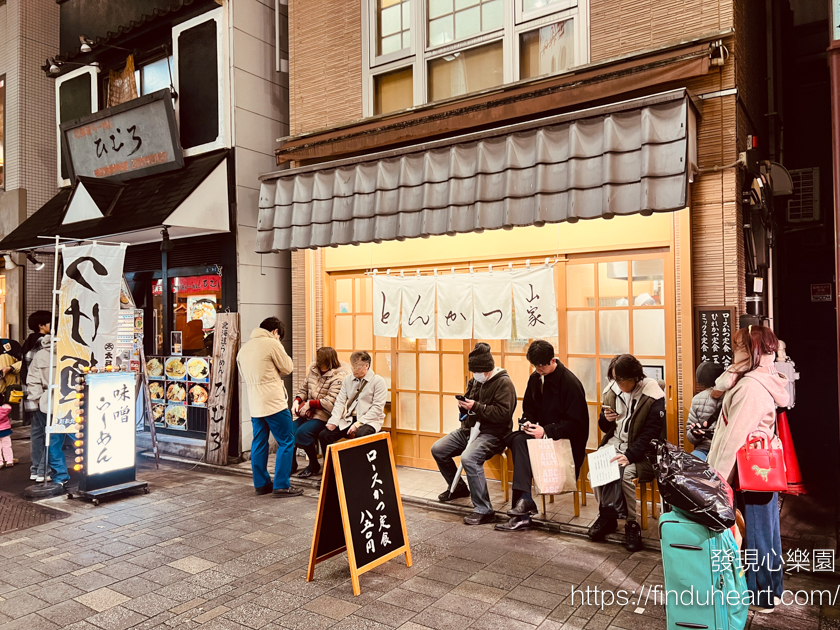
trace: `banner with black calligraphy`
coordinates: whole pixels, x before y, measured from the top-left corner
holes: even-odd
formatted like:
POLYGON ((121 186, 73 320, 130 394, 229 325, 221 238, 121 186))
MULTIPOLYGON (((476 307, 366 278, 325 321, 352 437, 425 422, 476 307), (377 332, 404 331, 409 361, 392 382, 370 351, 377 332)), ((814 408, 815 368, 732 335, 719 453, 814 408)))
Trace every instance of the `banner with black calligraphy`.
POLYGON ((374 335, 384 337, 398 337, 402 289, 400 279, 376 274, 372 279, 374 322, 374 335))
POLYGON ((226 465, 228 452, 235 368, 235 358, 239 348, 240 334, 239 313, 219 313, 216 319, 210 381, 211 389, 207 403, 208 423, 206 446, 206 459, 209 464, 226 465))
POLYGON ((119 326, 120 297, 125 249, 125 245, 108 245, 93 244, 62 248, 63 274, 59 298, 55 383, 59 385, 53 397, 53 412, 49 430, 54 433, 74 433, 74 411, 76 399, 76 380, 87 367, 119 367, 115 361, 119 326))
POLYGON ((493 339, 512 339, 512 274, 508 272, 472 274, 474 285, 473 295, 474 303, 474 338, 482 340, 493 339))
POLYGON ((515 317, 516 337, 526 339, 558 337, 558 326, 553 267, 543 266, 536 269, 517 270, 513 274, 513 294, 515 317))
POLYGON ((436 286, 438 306, 437 319, 437 336, 441 339, 471 339, 473 332, 473 282, 470 274, 448 274, 437 277, 436 286))
POLYGON ((402 279, 402 336, 406 338, 426 339, 435 338, 435 277, 424 277, 416 276, 402 279))

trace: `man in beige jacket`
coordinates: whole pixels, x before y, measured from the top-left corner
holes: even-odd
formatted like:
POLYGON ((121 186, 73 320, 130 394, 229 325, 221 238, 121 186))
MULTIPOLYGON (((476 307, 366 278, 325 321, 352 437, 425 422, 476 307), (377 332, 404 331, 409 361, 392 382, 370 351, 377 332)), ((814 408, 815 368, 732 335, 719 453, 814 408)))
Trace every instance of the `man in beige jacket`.
POLYGON ((294 425, 287 404, 287 396, 282 377, 292 373, 293 363, 281 343, 285 333, 285 326, 277 317, 266 318, 251 334, 250 339, 239 351, 237 361, 240 373, 247 389, 253 429, 253 438, 251 452, 251 464, 256 495, 272 494, 278 498, 302 495, 302 490, 290 487, 290 474, 294 445, 294 425), (267 469, 269 430, 278 443, 273 485, 267 469))

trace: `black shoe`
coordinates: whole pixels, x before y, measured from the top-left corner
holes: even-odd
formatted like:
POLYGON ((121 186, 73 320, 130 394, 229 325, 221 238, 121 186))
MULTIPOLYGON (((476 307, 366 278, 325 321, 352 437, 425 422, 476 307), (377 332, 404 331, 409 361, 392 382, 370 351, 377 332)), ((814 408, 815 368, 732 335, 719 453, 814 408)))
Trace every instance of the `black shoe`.
POLYGON ((314 468, 309 467, 309 466, 302 471, 296 476, 299 478, 306 478, 310 477, 319 473, 321 469, 320 465, 314 468))
POLYGON ((259 496, 269 494, 272 492, 273 485, 271 481, 265 485, 259 488, 255 488, 255 495, 259 496))
POLYGON ((480 513, 474 512, 466 516, 465 516, 463 520, 466 525, 478 525, 495 521, 495 513, 480 513))
POLYGON ((597 542, 603 541, 607 535, 615 531, 616 531, 618 523, 616 519, 604 516, 600 514, 598 518, 595 522, 589 529, 588 536, 592 541, 597 542))
POLYGON ((298 470, 298 464, 296 454, 297 453, 293 454, 291 470, 290 469, 290 474, 295 474, 298 470))
POLYGON ((522 531, 530 529, 532 522, 530 516, 513 516, 505 523, 495 525, 494 530, 511 532, 518 531, 522 531))
POLYGON ((454 492, 452 492, 448 489, 441 493, 438 497, 439 502, 447 502, 455 499, 469 497, 470 493, 468 486, 464 483, 459 483, 454 492))
POLYGON ((526 499, 522 498, 506 513, 510 516, 520 517, 523 516, 529 516, 535 514, 539 511, 535 502, 531 499, 526 499))
POLYGON ((303 494, 303 489, 291 487, 284 489, 273 489, 272 495, 276 498, 281 498, 294 497, 299 496, 303 494))
POLYGON ((635 522, 627 522, 625 526, 625 541, 624 546, 630 553, 640 551, 643 549, 641 529, 638 523, 634 521, 635 522))

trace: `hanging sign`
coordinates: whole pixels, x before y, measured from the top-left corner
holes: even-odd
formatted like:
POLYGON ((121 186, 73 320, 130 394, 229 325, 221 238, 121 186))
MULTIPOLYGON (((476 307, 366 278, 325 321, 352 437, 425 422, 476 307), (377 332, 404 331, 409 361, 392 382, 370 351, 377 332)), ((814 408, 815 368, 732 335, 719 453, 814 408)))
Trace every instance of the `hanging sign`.
POLYGON ((120 299, 125 245, 91 245, 64 247, 61 252, 64 271, 60 289, 59 302, 55 381, 58 385, 54 392, 50 433, 73 433, 77 378, 81 376, 85 368, 117 366, 120 299))
POLYGON ((437 336, 441 339, 471 339, 473 334, 473 281, 470 274, 449 274, 437 277, 436 287, 438 304, 437 321, 437 336))
POLYGON ((372 281, 374 320, 374 336, 397 337, 399 333, 401 298, 402 294, 400 279, 374 274, 372 281))
MULTIPOLYGON (((206 403, 208 415, 208 425, 206 447, 206 458, 209 463, 226 466, 229 440, 232 393, 234 384, 235 362, 240 338, 239 313, 219 313, 217 317, 214 338, 213 357, 210 374, 210 393, 206 403)), ((201 375, 199 362, 192 361, 196 373, 190 372, 190 378, 199 378, 201 375)))
POLYGON ((733 359, 732 340, 732 325, 735 318, 735 309, 730 307, 697 307, 695 311, 694 332, 696 346, 695 351, 696 359, 698 364, 707 361, 716 363, 726 368, 731 364, 733 359))
POLYGON ((378 434, 330 445, 326 454, 307 576, 307 581, 312 581, 316 564, 347 550, 354 595, 361 594, 358 576, 404 553, 407 568, 412 565, 411 556, 389 433, 378 434))
POLYGON ((402 336, 407 338, 428 339, 435 337, 435 277, 412 277, 402 279, 402 336))
POLYGON ((512 339, 512 274, 508 272, 489 273, 473 274, 474 284, 474 335, 476 339, 512 339))
POLYGON ((512 282, 515 317, 516 337, 526 339, 557 337, 558 333, 557 311, 554 286, 554 275, 553 268, 545 266, 535 269, 527 269, 514 272, 512 282))

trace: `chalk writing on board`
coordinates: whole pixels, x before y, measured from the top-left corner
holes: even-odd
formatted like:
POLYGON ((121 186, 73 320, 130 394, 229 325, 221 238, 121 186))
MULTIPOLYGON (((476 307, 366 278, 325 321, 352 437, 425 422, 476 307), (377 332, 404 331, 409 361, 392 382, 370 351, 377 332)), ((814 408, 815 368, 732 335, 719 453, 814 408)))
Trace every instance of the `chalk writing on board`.
POLYGON ((730 310, 697 309, 698 362, 710 361, 728 367, 732 362, 732 314, 730 310))

